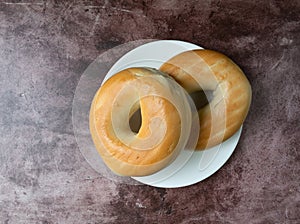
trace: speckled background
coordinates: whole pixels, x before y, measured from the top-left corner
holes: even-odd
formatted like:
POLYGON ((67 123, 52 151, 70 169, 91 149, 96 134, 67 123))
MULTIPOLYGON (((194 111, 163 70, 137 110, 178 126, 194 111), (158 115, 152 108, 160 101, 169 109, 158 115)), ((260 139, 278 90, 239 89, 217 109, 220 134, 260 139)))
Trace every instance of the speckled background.
POLYGON ((178 223, 186 224, 203 223, 300 223, 300 159, 299 155, 300 123, 299 109, 300 101, 300 49, 300 1, 240 1, 236 0, 218 1, 181 1, 177 0, 115 1, 58 1, 28 0, 24 1, 0 0, 0 193, 0 223, 10 224, 25 223, 178 223), (71 115, 74 92, 81 75, 87 66, 100 54, 111 47, 134 40, 148 38, 185 40, 226 54, 239 64, 252 84, 253 100, 249 115, 245 123, 242 136, 235 152, 228 162, 213 176, 193 186, 177 189, 160 189, 147 186, 130 186, 114 183, 99 176, 86 162, 78 149, 73 133, 71 115))

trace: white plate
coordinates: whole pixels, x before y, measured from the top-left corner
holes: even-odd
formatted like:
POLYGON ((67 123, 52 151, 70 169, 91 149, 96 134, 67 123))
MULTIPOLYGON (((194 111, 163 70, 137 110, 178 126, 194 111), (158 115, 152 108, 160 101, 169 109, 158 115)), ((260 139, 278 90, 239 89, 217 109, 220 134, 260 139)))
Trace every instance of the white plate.
POLYGON ((171 188, 182 187, 197 183, 215 173, 229 158, 233 152, 238 142, 242 128, 233 136, 225 142, 208 150, 202 151, 195 151, 190 159, 184 149, 172 164, 160 171, 152 175, 145 177, 120 177, 111 172, 104 163, 97 151, 92 140, 89 129, 89 112, 92 100, 96 92, 101 84, 115 73, 128 67, 139 66, 145 66, 158 68, 166 61, 170 58, 184 51, 202 48, 198 46, 187 42, 170 40, 155 41, 151 40, 138 40, 115 47, 103 53, 93 62, 88 67, 84 72, 81 77, 76 88, 72 108, 72 121, 74 134, 80 151, 92 168, 104 177, 116 182, 126 184, 145 184, 157 187, 171 188))
MULTIPOLYGON (((222 167, 232 154, 237 144, 241 134, 242 126, 238 132, 229 139, 221 144, 205 151, 196 151, 184 166, 172 175, 164 176, 164 170, 158 172, 158 173, 145 177, 131 177, 134 179, 142 183, 156 187, 171 188, 182 187, 194 184, 201 181, 210 176, 222 167)), ((104 79, 104 82, 115 73, 129 67, 149 67, 158 68, 166 61, 172 57, 184 51, 195 49, 202 49, 202 48, 194 44, 181 41, 169 40, 161 40, 148 43, 138 47, 121 57, 111 68, 104 79)), ((181 156, 185 157, 181 154, 175 161, 180 161, 181 156)))

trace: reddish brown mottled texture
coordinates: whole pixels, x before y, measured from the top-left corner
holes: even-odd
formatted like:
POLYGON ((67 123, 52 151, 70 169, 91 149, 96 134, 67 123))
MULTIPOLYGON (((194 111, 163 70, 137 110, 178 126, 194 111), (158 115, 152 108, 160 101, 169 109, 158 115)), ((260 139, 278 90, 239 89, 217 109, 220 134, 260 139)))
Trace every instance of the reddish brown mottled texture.
POLYGON ((299 109, 300 101, 299 61, 300 55, 300 1, 252 1, 248 0, 206 1, 153 0, 139 1, 108 0, 62 1, 30 0, 24 1, 0 0, 0 223, 7 223, 186 223, 300 223, 300 159, 299 155, 300 123, 299 109), (180 189, 159 189, 147 186, 129 186, 116 184, 99 176, 86 162, 79 151, 72 131, 71 110, 75 88, 83 71, 99 54, 112 47, 129 41, 143 38, 178 39, 187 41, 225 53, 241 66, 252 84, 253 100, 249 115, 244 125, 243 133, 235 153, 221 170, 201 183, 180 189))

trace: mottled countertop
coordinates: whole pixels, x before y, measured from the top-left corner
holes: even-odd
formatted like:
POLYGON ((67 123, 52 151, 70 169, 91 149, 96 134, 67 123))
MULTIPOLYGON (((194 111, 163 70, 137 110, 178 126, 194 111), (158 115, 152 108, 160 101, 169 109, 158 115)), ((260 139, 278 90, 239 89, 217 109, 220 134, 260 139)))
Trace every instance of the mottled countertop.
POLYGON ((158 0, 136 1, 109 0, 61 1, 30 0, 24 1, 0 0, 0 223, 10 224, 25 223, 182 223, 300 223, 300 142, 300 118, 299 114, 300 96, 300 49, 300 1, 245 1, 239 0, 217 1, 213 0, 201 1, 158 0), (188 41, 227 54, 242 68, 250 81, 253 89, 253 101, 239 144, 229 161, 213 176, 195 185, 177 189, 156 188, 144 185, 136 186, 115 183, 100 176, 88 164, 79 151, 72 128, 72 101, 77 84, 84 70, 97 56, 112 47, 129 41, 149 38, 154 39, 175 39, 188 41))

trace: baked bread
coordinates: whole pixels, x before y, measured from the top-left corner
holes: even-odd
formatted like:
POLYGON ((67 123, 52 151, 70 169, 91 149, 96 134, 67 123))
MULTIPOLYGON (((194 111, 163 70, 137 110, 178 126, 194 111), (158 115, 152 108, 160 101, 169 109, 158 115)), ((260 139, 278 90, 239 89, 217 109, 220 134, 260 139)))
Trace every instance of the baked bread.
POLYGON ((213 98, 207 105, 199 109, 200 132, 197 145, 197 149, 201 150, 206 149, 219 144, 229 138, 240 128, 246 117, 250 106, 251 98, 251 87, 246 77, 240 68, 231 60, 226 56, 218 52, 210 50, 192 50, 181 53, 175 56, 163 64, 160 68, 160 70, 170 75, 184 88, 190 93, 201 91, 213 91, 213 98))
POLYGON ((130 68, 119 72, 106 81, 98 90, 93 100, 90 111, 90 129, 93 140, 98 151, 106 165, 114 172, 119 175, 126 176, 144 176, 152 174, 162 169, 172 162, 186 145, 189 138, 192 121, 191 109, 187 99, 187 95, 184 89, 179 86, 171 77, 157 70, 148 68, 130 68), (140 108, 141 112, 142 122, 138 133, 134 133, 130 128, 129 119, 140 108))

